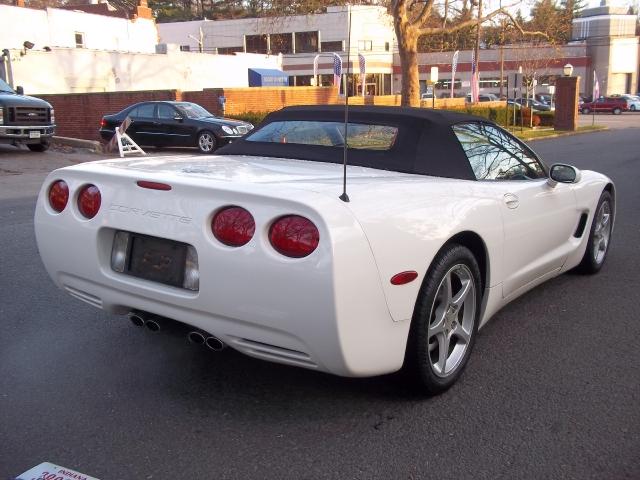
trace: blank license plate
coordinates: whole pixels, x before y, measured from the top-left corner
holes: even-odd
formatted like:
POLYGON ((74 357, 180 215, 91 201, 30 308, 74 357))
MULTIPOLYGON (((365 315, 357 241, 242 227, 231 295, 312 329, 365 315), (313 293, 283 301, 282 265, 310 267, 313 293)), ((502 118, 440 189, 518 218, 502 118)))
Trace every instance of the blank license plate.
POLYGON ((130 254, 127 271, 128 274, 141 278, 177 287, 182 287, 184 280, 185 263, 187 252, 187 245, 182 243, 169 240, 132 234, 130 254))
POLYGON ((29 138, 40 138, 41 136, 41 135, 40 131, 30 131, 29 134, 29 138))

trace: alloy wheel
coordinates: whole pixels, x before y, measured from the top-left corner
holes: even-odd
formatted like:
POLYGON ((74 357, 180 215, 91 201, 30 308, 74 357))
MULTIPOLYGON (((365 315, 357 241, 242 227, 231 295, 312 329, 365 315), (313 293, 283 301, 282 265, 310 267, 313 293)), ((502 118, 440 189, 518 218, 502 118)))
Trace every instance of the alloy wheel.
POLYGON ((609 201, 604 201, 600 206, 596 214, 595 221, 593 248, 593 258, 597 264, 601 264, 603 261, 607 251, 611 233, 611 207, 609 201))
POLYGON ((199 135, 198 141, 198 146, 202 152, 211 152, 215 145, 215 140, 212 134, 206 132, 199 135))
POLYGON ((439 377, 446 377, 455 372, 463 359, 469 346, 474 327, 476 304, 476 287, 473 275, 468 267, 463 264, 457 264, 450 268, 441 281, 438 288, 429 318, 428 337, 429 356, 433 372, 439 377))

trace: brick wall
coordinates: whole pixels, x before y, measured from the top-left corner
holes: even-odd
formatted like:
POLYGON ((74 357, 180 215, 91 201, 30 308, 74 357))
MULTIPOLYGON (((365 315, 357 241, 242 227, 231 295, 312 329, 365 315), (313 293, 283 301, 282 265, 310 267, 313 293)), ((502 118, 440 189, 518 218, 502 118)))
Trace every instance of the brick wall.
MULTIPOLYGON (((329 87, 262 87, 257 88, 207 89, 200 91, 191 91, 167 90, 120 92, 64 94, 42 95, 38 96, 53 105, 56 115, 57 135, 92 140, 99 140, 100 121, 104 115, 117 113, 126 107, 137 102, 156 100, 187 101, 199 104, 212 113, 221 114, 218 98, 222 96, 226 97, 226 106, 224 114, 231 117, 247 112, 261 112, 278 110, 286 106, 324 104, 344 104, 344 97, 338 97, 337 89, 329 87)), ((372 97, 349 97, 349 103, 355 105, 400 105, 400 95, 389 95, 372 97)), ((461 103, 464 107, 464 99, 437 99, 436 108, 450 107, 461 103)), ((431 107, 430 101, 422 106, 431 107)))
POLYGON ((117 113, 127 106, 138 102, 154 100, 182 100, 181 92, 177 90, 160 90, 152 91, 89 93, 40 95, 39 97, 53 105, 57 125, 56 134, 61 136, 93 140, 99 140, 100 121, 104 115, 117 113))

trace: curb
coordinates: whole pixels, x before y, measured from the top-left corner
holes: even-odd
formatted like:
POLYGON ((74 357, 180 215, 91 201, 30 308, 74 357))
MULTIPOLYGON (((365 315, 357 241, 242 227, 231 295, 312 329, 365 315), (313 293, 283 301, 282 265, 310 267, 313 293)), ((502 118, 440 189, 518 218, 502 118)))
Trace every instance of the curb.
POLYGON ((603 126, 603 128, 593 129, 595 130, 573 131, 569 131, 561 133, 546 136, 542 137, 536 137, 528 139, 524 139, 520 138, 521 141, 527 142, 543 140, 551 139, 561 137, 578 135, 591 133, 595 133, 609 130, 609 127, 603 126))
POLYGON ((53 143, 60 145, 68 146, 77 148, 81 148, 90 150, 96 153, 104 153, 102 144, 98 141, 81 139, 66 137, 57 136, 53 136, 53 143))

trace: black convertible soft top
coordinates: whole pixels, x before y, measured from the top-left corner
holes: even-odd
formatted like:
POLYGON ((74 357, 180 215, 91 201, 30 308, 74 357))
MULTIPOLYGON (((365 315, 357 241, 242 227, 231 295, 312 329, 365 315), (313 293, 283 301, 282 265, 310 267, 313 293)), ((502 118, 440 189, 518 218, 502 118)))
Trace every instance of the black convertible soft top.
MULTIPOLYGON (((386 150, 349 149, 348 164, 400 172, 472 180, 476 179, 469 162, 451 126, 463 122, 491 122, 483 118, 455 112, 406 107, 364 106, 349 106, 349 123, 369 124, 393 126, 398 128, 397 138, 392 147, 386 150)), ((216 153, 224 155, 247 155, 297 159, 335 163, 343 163, 342 147, 271 142, 249 141, 245 137, 221 148, 216 153)), ((344 105, 320 106, 314 105, 289 107, 269 114, 260 126, 250 136, 272 122, 294 120, 344 122, 344 105)))

